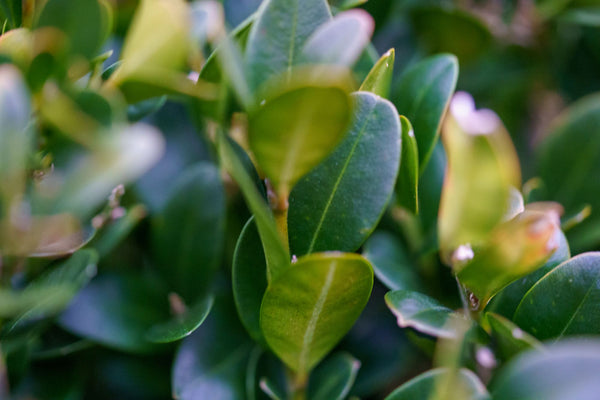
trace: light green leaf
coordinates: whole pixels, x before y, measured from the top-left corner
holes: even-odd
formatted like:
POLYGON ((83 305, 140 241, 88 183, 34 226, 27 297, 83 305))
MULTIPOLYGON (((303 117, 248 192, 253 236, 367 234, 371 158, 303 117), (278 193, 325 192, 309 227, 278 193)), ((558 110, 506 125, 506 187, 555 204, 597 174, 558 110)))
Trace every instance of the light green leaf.
POLYGON ((291 194, 288 221, 291 254, 301 255, 313 252, 330 250, 353 251, 359 247, 374 229, 391 197, 396 179, 400 160, 400 124, 397 112, 390 102, 368 92, 360 92, 353 95, 355 105, 354 118, 346 137, 336 149, 326 160, 300 181, 291 194))
POLYGON ((391 234, 386 232, 377 231, 368 239, 363 247, 363 256, 370 261, 373 266, 376 277, 387 287, 392 290, 399 290, 399 289, 420 291, 421 285, 416 271, 416 264, 412 262, 403 243, 391 234))
POLYGON ((373 67, 361 85, 358 91, 366 91, 371 92, 384 98, 388 98, 390 91, 395 59, 395 50, 392 48, 382 55, 381 57, 373 67))
POLYGON ((567 215, 579 211, 583 205, 588 204, 592 207, 592 213, 590 217, 568 232, 569 242, 575 253, 591 248, 600 243, 600 232, 597 227, 600 222, 600 182, 597 178, 600 174, 600 94, 595 94, 578 101, 557 118, 553 129, 544 139, 537 150, 537 170, 547 189, 547 197, 562 204, 565 208, 567 215))
POLYGON ((316 64, 333 64, 351 67, 355 64, 361 54, 369 42, 374 28, 374 22, 372 17, 366 11, 358 9, 343 12, 336 15, 332 20, 325 23, 318 28, 307 40, 302 49, 299 59, 299 63, 316 64))
POLYGON ((559 18, 563 21, 574 23, 584 26, 595 27, 600 27, 600 7, 584 7, 571 9, 561 14, 559 18))
POLYGON ((268 286, 262 303, 260 322, 264 337, 271 348, 288 366, 302 376, 306 376, 310 371, 338 342, 350 329, 367 303, 373 284, 373 273, 370 264, 362 257, 354 254, 332 253, 320 253, 302 257, 268 286))
POLYGON ((255 218, 257 228, 261 237, 262 242, 267 265, 267 276, 269 282, 282 272, 287 269, 290 263, 290 257, 288 252, 282 242, 276 227, 274 217, 264 199, 261 195, 252 178, 245 168, 244 165, 224 134, 220 133, 218 136, 218 145, 219 157, 225 169, 230 173, 240 186, 240 187, 248 205, 255 218))
POLYGON ((563 341, 547 348, 545 352, 533 351, 527 352, 514 359, 503 368, 495 379, 491 389, 494 400, 535 399, 554 400, 576 399, 581 400, 593 400, 597 399, 600 388, 597 372, 600 368, 600 344, 597 339, 587 339, 579 341, 563 341))
POLYGON ((311 374, 308 384, 307 393, 307 397, 312 400, 344 400, 352 388, 361 364, 361 362, 348 353, 337 353, 322 362, 311 374))
POLYGON ((396 290, 386 293, 385 298, 386 304, 397 318, 397 322, 400 327, 405 328, 409 327, 426 334, 437 337, 454 338, 456 334, 452 320, 463 323, 467 320, 463 316, 442 305, 434 299, 426 295, 417 292, 406 290, 396 290))
POLYGON ((491 335, 494 340, 496 351, 505 361, 513 356, 523 351, 530 349, 541 349, 542 345, 538 340, 522 330, 515 324, 508 319, 494 313, 486 313, 485 317, 491 329, 491 335))
POLYGON ((179 340, 193 333, 205 320, 212 308, 214 300, 214 295, 210 295, 200 300, 188 309, 182 315, 177 315, 165 322, 159 323, 152 326, 145 336, 148 341, 156 343, 167 343, 179 340))
POLYGON ((419 170, 421 174, 428 162, 439 136, 440 126, 451 96, 455 89, 458 75, 458 63, 456 57, 447 54, 443 54, 427 58, 413 66, 404 73, 394 91, 392 99, 400 114, 404 115, 412 123, 418 146, 419 170))
POLYGON ((419 165, 417 144, 412 126, 406 117, 400 115, 400 120, 402 127, 402 153, 398 181, 396 185, 396 192, 398 201, 401 206, 413 213, 417 214, 419 210, 418 188, 419 174, 419 165))
POLYGON ((474 373, 468 369, 462 368, 456 372, 447 368, 439 368, 430 370, 416 377, 399 387, 384 399, 387 400, 405 400, 428 399, 434 394, 437 381, 446 379, 450 374, 454 374, 453 391, 452 396, 456 396, 455 398, 463 400, 489 400, 490 397, 484 385, 474 373))
POLYGON ((191 303, 204 296, 211 284, 213 275, 220 264, 225 238, 225 195, 219 170, 210 163, 200 163, 190 167, 178 177, 163 211, 154 217, 152 229, 152 249, 155 256, 155 261, 164 281, 169 285, 170 290, 175 292, 191 303))
POLYGON ((541 340, 552 339, 559 339, 565 336, 574 335, 596 334, 600 333, 600 316, 597 312, 600 302, 600 252, 592 252, 579 255, 559 265, 537 282, 527 293, 522 300, 514 315, 514 321, 523 329, 541 340))
POLYGON ((232 286, 236 307, 242 323, 252 338, 257 341, 265 342, 260 327, 260 309, 263 296, 267 288, 267 268, 263 248, 255 221, 255 217, 251 217, 242 230, 238 239, 233 257, 232 274, 232 286))
POLYGON ((297 62, 302 48, 309 37, 316 29, 332 17, 326 0, 267 0, 262 3, 258 11, 257 19, 251 29, 248 40, 246 52, 246 69, 248 73, 248 80, 252 91, 255 91, 268 80, 283 73, 290 77, 292 68, 297 62))
POLYGON ((450 112, 443 129, 443 140, 448 158, 448 167, 445 178, 438 219, 438 229, 439 241, 442 257, 448 265, 452 265, 451 255, 459 246, 469 244, 473 247, 485 240, 491 232, 501 220, 507 211, 511 187, 520 187, 520 168, 517 156, 509 135, 496 114, 489 110, 476 111, 472 97, 465 92, 455 94, 450 107, 450 112))
POLYGON ((329 83, 325 81, 323 86, 312 85, 296 87, 269 100, 250 116, 248 137, 250 146, 260 167, 276 189, 278 195, 285 199, 298 180, 324 159, 341 140, 350 121, 352 104, 349 95, 336 81, 329 83))

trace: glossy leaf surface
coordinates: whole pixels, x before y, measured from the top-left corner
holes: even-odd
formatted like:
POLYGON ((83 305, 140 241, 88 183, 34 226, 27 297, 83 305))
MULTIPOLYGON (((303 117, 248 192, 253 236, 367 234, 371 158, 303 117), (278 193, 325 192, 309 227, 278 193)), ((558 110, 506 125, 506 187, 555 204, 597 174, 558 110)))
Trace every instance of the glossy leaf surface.
POLYGON ((387 99, 390 92, 395 59, 395 50, 392 48, 382 55, 381 57, 373 67, 361 85, 358 91, 365 91, 373 93, 387 99))
POLYGON ((159 343, 167 343, 179 340, 193 333, 205 320, 212 308, 214 300, 213 295, 208 295, 206 298, 202 299, 195 304, 189 307, 183 314, 175 316, 166 322, 160 323, 152 326, 145 336, 150 342, 159 343))
POLYGON ((308 385, 307 392, 308 399, 316 400, 341 400, 345 399, 352 387, 360 367, 360 361, 353 357, 347 353, 337 353, 332 356, 324 360, 311 374, 308 385))
POLYGON ((394 91, 393 101, 397 108, 399 113, 406 116, 412 123, 418 145, 419 171, 423 171, 428 162, 439 136, 441 122, 451 96, 455 89, 458 73, 458 61, 453 55, 437 55, 426 59, 413 66, 403 74, 401 79, 394 91))
POLYGON ((530 349, 541 349, 542 345, 538 340, 522 330, 515 324, 509 320, 495 313, 486 313, 486 319, 490 326, 491 332, 497 351, 504 360, 506 360, 515 355, 523 351, 530 349))
POLYGON ((268 286, 262 303, 260 322, 265 339, 273 351, 292 369, 301 374, 306 374, 330 351, 352 326, 364 308, 370 295, 373 283, 373 275, 372 268, 366 260, 358 255, 338 253, 319 253, 301 258, 268 286))
POLYGON ((412 213, 417 215, 419 208, 418 190, 419 172, 418 147, 412 126, 406 117, 400 115, 400 120, 402 127, 402 149, 401 162, 398 179, 396 186, 396 192, 398 201, 400 205, 412 213))
POLYGON ((290 206, 288 218, 290 247, 292 254, 301 255, 319 251, 331 250, 354 251, 360 246, 372 231, 381 217, 393 191, 400 160, 400 123, 395 109, 391 103, 368 92, 360 92, 353 95, 355 103, 354 119, 344 140, 328 158, 298 183, 290 197, 290 206))
POLYGON ((559 339, 564 336, 575 335, 596 334, 600 332, 600 317, 596 311, 600 302, 600 253, 594 252, 579 255, 561 264, 543 277, 525 295, 515 313, 514 320, 520 327, 541 340, 552 339, 559 339))

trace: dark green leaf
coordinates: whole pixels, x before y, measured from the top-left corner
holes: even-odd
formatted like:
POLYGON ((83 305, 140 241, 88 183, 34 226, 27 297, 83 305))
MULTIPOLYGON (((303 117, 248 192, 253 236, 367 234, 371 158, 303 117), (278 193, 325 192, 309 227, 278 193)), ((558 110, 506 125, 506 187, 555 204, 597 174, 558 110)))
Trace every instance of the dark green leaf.
POLYGON ((169 199, 163 212, 155 217, 153 227, 153 248, 157 264, 165 281, 170 285, 170 289, 176 292, 190 303, 204 296, 211 283, 212 277, 220 262, 224 241, 225 217, 225 196, 218 169, 209 163, 201 163, 187 169, 178 179, 173 188, 169 199))
POLYGON ((125 211, 125 215, 115 220, 111 220, 108 225, 103 227, 101 231, 94 237, 89 246, 97 250, 101 258, 109 254, 125 239, 147 214, 146 208, 142 205, 138 204, 125 211))
POLYGON ((413 126, 418 146, 419 170, 421 174, 428 162, 439 136, 440 125, 451 96, 455 89, 458 73, 458 63, 456 57, 444 54, 430 57, 413 66, 403 74, 401 80, 395 88, 394 95, 392 99, 400 114, 404 115, 409 119, 413 126))
POLYGON ((330 351, 352 326, 362 311, 370 295, 373 283, 373 273, 370 264, 363 258, 354 254, 332 253, 318 253, 301 258, 268 286, 262 303, 260 323, 265 339, 273 351, 291 368, 304 377, 330 351))
POLYGON ((484 385, 472 371, 463 368, 456 372, 445 368, 438 368, 426 372, 416 377, 399 387, 384 399, 387 400, 405 400, 428 399, 435 391, 435 387, 438 380, 442 380, 450 374, 455 374, 455 378, 452 396, 457 399, 466 400, 489 400, 490 398, 484 385))
POLYGON ((570 335, 600 334, 600 316, 597 312, 600 302, 600 253, 594 252, 579 255, 561 264, 548 273, 533 286, 523 298, 514 315, 514 321, 523 329, 531 333, 540 340, 557 339, 570 335))
POLYGON ((139 275, 121 275, 99 275, 75 297, 67 309, 63 312, 58 321, 60 326, 72 333, 116 349, 133 352, 147 352, 155 347, 145 339, 146 332, 155 324, 168 318, 168 308, 167 295, 157 288, 147 279, 140 279, 139 275))
POLYGON ((366 91, 371 92, 384 98, 388 98, 390 91, 395 59, 395 51, 393 48, 384 53, 373 67, 361 85, 358 91, 366 91))
POLYGON ((21 26, 22 20, 22 9, 23 7, 22 0, 0 0, 0 16, 2 21, 7 20, 7 24, 9 29, 13 29, 17 28, 21 26))
POLYGON ((289 229, 290 248, 293 254, 300 255, 327 250, 355 251, 373 230, 381 217, 392 194, 399 166, 400 150, 400 124, 397 112, 390 102, 368 92, 361 92, 354 95, 355 103, 354 119, 345 139, 328 158, 298 183, 291 195, 288 221, 289 229))
POLYGON ((260 342, 264 342, 260 325, 260 309, 263 296, 267 288, 267 270, 262 243, 253 217, 246 224, 239 236, 234 254, 232 269, 232 280, 233 292, 236 305, 242 323, 253 339, 260 342))
POLYGON ((167 343, 179 340, 193 333, 204 321, 212 308, 214 299, 213 295, 208 295, 207 297, 199 301, 188 309, 181 315, 178 315, 165 322, 154 325, 150 329, 146 334, 146 339, 151 342, 158 343, 167 343))
POLYGON ((398 325, 403 328, 409 327, 426 334, 437 337, 441 337, 452 338, 456 336, 453 321, 463 323, 467 321, 463 316, 442 305, 434 299, 426 295, 417 292, 406 290, 398 290, 389 292, 385 296, 386 303, 397 319, 398 325))
POLYGON ((400 116, 402 128, 402 148, 401 163, 399 173, 398 181, 396 185, 396 192, 399 204, 413 214, 417 214, 419 210, 418 188, 419 174, 419 165, 417 144, 412 126, 406 117, 400 116))
POLYGON ((408 257, 406 246, 391 234, 384 232, 377 231, 369 238, 363 247, 363 256, 372 263, 376 277, 387 287, 392 290, 404 289, 405 290, 414 290, 418 291, 421 287, 416 269, 417 265, 408 257))
POLYGON ((515 324, 509 320, 495 313, 486 313, 485 317, 491 328, 491 334, 494 341, 497 352, 505 361, 522 351, 534 348, 539 349, 542 347, 541 343, 536 339, 522 330, 515 324))
POLYGON ((594 338, 593 340, 571 341, 562 342, 547 348, 544 352, 530 351, 512 360, 500 373, 494 381, 492 388, 492 393, 494 400, 513 400, 517 399, 530 400, 564 400, 568 399, 587 400, 593 400, 597 399, 600 388, 597 372, 600 368, 600 343, 594 338))
POLYGON ((310 35, 321 25, 332 18, 326 0, 269 0, 263 2, 259 9, 257 19, 251 29, 248 40, 246 52, 246 68, 251 89, 255 91, 263 84, 271 78, 285 72, 290 76, 292 67, 296 64, 300 56, 301 50, 310 35))
POLYGON ((352 387, 360 367, 360 361, 347 353, 337 353, 326 359, 319 365, 315 369, 311 374, 308 384, 307 397, 312 400, 341 400, 345 399, 352 387))

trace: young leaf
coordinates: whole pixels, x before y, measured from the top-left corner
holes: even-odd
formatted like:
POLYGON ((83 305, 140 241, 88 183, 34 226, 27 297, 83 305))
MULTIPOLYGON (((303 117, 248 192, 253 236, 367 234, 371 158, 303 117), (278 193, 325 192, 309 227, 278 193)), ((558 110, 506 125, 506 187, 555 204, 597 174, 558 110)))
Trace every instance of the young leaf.
POLYGON ((297 63, 302 48, 309 37, 319 26, 331 19, 331 15, 326 0, 267 0, 262 3, 259 9, 257 19, 251 29, 248 40, 246 52, 246 67, 249 83, 252 91, 256 91, 260 86, 271 78, 285 72, 289 78, 293 66, 297 63))
POLYGON ((558 117, 553 130, 545 138, 537 150, 537 169, 547 188, 548 197, 562 204, 568 214, 579 211, 582 205, 589 204, 592 208, 592 215, 585 221, 570 231, 567 235, 572 248, 576 251, 593 247, 600 242, 600 234, 597 228, 600 219, 600 215, 596 210, 600 210, 600 182, 597 178, 600 174, 600 129, 600 95, 593 95, 578 101, 558 117))
MULTIPOLYGON (((447 368, 437 368, 426 372, 401 385, 385 398, 385 400, 405 400, 428 399, 435 391, 436 382, 445 378, 449 374, 454 374, 455 372, 447 368)), ((463 400, 489 400, 490 397, 484 385, 474 373, 468 369, 462 368, 456 373, 452 395, 463 400)))
POLYGON ((402 153, 398 181, 396 185, 396 192, 399 204, 411 212, 417 215, 419 208, 418 192, 419 170, 418 150, 416 140, 412 126, 406 117, 400 115, 400 120, 402 127, 402 153))
POLYGON ((152 326, 145 336, 148 341, 155 343, 167 343, 176 341, 188 336, 196 330, 205 320, 212 308, 215 297, 211 294, 198 301, 188 309, 182 315, 177 315, 165 322, 159 323, 152 326))
POLYGON ((290 206, 288 219, 290 246, 292 254, 301 255, 319 251, 335 250, 354 251, 360 246, 376 226, 392 194, 400 161, 400 124, 397 112, 390 102, 368 92, 360 92, 353 95, 355 104, 354 119, 344 140, 328 158, 298 183, 290 197, 290 206))
POLYGON ((401 289, 418 291, 421 287, 414 263, 410 260, 405 247, 397 238, 387 232, 377 231, 366 241, 363 247, 363 256, 370 261, 373 266, 376 277, 387 287, 392 290, 397 290, 401 289))
POLYGON ((271 348, 288 366, 302 376, 306 376, 315 365, 330 351, 352 326, 367 303, 373 284, 373 273, 370 264, 363 258, 354 254, 332 253, 319 253, 301 258, 268 286, 261 307, 260 322, 264 337, 271 348))
POLYGON ((456 332, 453 328, 453 321, 463 323, 467 321, 463 316, 442 305, 434 299, 426 295, 417 292, 406 290, 397 290, 386 293, 385 298, 386 304, 397 318, 398 325, 403 328, 409 327, 431 336, 440 337, 452 338, 456 336, 456 332))
POLYGON ((390 91, 395 59, 395 51, 393 48, 384 53, 373 67, 361 85, 358 91, 366 91, 371 92, 384 98, 388 98, 390 91))
POLYGON ((451 254, 461 245, 469 244, 473 246, 485 240, 494 227, 501 221, 508 207, 511 186, 520 187, 520 169, 517 156, 509 136, 496 114, 489 110, 476 111, 472 97, 466 93, 462 92, 456 94, 451 103, 450 112, 443 129, 443 142, 448 155, 448 168, 444 182, 438 220, 438 233, 442 257, 448 265, 452 265, 451 254))
POLYGON ((543 352, 533 350, 520 355, 503 368, 494 380, 492 387, 493 400, 535 399, 554 400, 574 399, 581 400, 595 400, 600 390, 600 382, 597 378, 597 372, 600 368, 600 344, 595 338, 578 341, 564 341, 549 347, 543 352))
POLYGON ((308 384, 307 393, 307 397, 312 400, 342 400, 346 398, 353 385, 360 367, 361 362, 348 353, 337 353, 322 362, 311 374, 308 384))
POLYGON ((251 217, 242 230, 238 239, 233 257, 232 272, 232 279, 233 293, 237 310, 242 323, 252 338, 257 341, 265 342, 260 327, 260 309, 263 296, 267 288, 267 268, 263 248, 254 218, 251 217))
POLYGON ((230 173, 240 186, 247 203, 255 218, 257 228, 261 237, 262 242, 267 265, 267 274, 268 282, 272 280, 289 266, 290 262, 289 254, 282 242, 276 227, 274 218, 272 213, 250 175, 229 141, 228 137, 221 133, 218 137, 218 145, 219 157, 225 169, 230 173))
POLYGON ((600 303, 600 253, 592 252, 579 255, 563 263, 547 274, 534 285, 523 298, 514 315, 514 321, 523 329, 541 340, 552 339, 559 339, 564 336, 573 335, 596 334, 600 333, 600 316, 596 311, 600 303))
POLYGON ((210 163, 201 163, 189 168, 179 176, 163 211, 153 218, 152 240, 156 263, 163 278, 172 290, 182 296, 186 301, 193 303, 199 298, 204 297, 211 283, 215 270, 219 265, 224 244, 225 228, 225 194, 218 169, 210 163))
POLYGON ((303 46, 299 60, 299 64, 335 64, 349 67, 353 66, 369 42, 374 28, 374 22, 372 17, 364 10, 357 9, 343 12, 335 16, 332 20, 327 22, 322 25, 311 35, 303 46))
POLYGON ((427 58, 407 70, 396 87, 392 99, 400 114, 404 115, 412 122, 418 146, 419 170, 421 174, 428 162, 439 136, 440 125, 451 96, 455 89, 458 73, 458 64, 455 56, 443 54, 427 58))
POLYGON ((269 100, 250 117, 248 137, 250 146, 260 167, 271 182, 280 197, 285 199, 298 180, 323 160, 341 140, 350 121, 352 104, 347 92, 334 81, 331 85, 321 86, 300 86, 287 91, 269 100))
POLYGON ((522 330, 515 324, 509 320, 495 313, 486 313, 485 317, 491 329, 491 334, 498 352, 503 359, 507 360, 513 356, 523 351, 534 348, 541 349, 542 345, 538 340, 522 330))

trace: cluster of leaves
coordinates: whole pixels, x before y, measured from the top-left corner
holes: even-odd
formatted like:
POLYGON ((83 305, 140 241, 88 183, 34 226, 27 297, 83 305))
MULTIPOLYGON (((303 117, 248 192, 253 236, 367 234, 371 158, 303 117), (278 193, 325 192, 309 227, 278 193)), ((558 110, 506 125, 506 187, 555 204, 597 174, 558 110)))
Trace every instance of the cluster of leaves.
POLYGON ((80 399, 130 398, 324 400, 351 398, 422 399, 594 399, 599 389, 600 335, 600 252, 586 252, 600 246, 600 100, 597 70, 600 8, 591 0, 522 2, 380 1, 325 0, 206 1, 162 0, 0 0, 0 263, 0 394, 1 398, 80 399), (563 111, 550 126, 543 118, 555 111, 557 97, 563 111), (476 108, 474 98, 456 86, 500 112, 476 108), (561 58, 570 51, 577 56, 574 64, 561 58), (379 56, 375 46, 396 46, 379 56))

